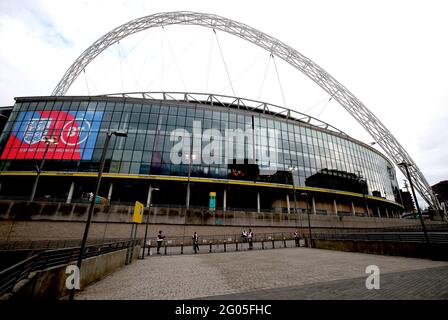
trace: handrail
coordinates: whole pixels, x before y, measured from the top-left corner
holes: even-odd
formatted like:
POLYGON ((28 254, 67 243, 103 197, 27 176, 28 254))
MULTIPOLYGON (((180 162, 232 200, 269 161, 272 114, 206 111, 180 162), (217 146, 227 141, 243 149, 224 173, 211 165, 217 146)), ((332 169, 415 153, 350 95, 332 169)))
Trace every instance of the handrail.
MULTIPOLYGON (((213 244, 242 242, 244 239, 241 233, 233 233, 235 234, 215 235, 199 235, 199 240, 200 244, 213 244)), ((290 240, 294 239, 294 231, 287 232, 254 233, 253 242, 269 241, 274 240, 274 241, 283 240, 290 240)), ((184 236, 180 236, 166 237, 163 242, 168 246, 175 246, 192 244, 192 235, 186 235, 184 236)), ((152 242, 158 238, 156 237, 149 237, 146 239, 152 242)), ((303 233, 301 236, 303 237, 303 233)))
MULTIPOLYGON (((53 249, 57 249, 80 246, 81 240, 79 239, 61 239, 55 240, 48 239, 44 240, 28 240, 0 241, 0 250, 24 250, 31 249, 36 250, 53 249)), ((354 234, 369 233, 392 232, 421 232, 422 228, 421 225, 405 225, 407 226, 387 227, 361 228, 352 228, 348 227, 342 228, 314 227, 312 229, 326 230, 325 233, 340 234, 345 234, 350 233, 354 234)), ((430 224, 426 225, 427 232, 448 232, 448 224, 444 223, 445 224, 430 224)), ((99 238, 97 239, 89 239, 88 242, 89 245, 99 244, 107 242, 125 241, 129 239, 125 238, 99 238)), ((220 234, 216 235, 210 235, 202 236, 200 237, 223 239, 231 237, 238 238, 239 234, 220 234)), ((182 236, 175 237, 168 237, 174 240, 182 238, 182 236)), ((264 233, 257 233, 256 237, 261 237, 264 233)), ((155 239, 155 236, 147 238, 150 240, 155 239)), ((189 239, 190 235, 186 235, 185 238, 189 239)), ((291 231, 285 231, 284 234, 285 234, 291 231)), ((267 235, 269 235, 273 233, 265 233, 267 235)))
MULTIPOLYGON (((28 278, 30 273, 35 271, 42 270, 52 267, 62 265, 66 265, 73 261, 76 261, 80 253, 80 247, 73 247, 69 248, 57 249, 43 251, 1 271, 0 272, 0 294, 3 294, 13 289, 18 281, 28 278)), ((88 245, 84 255, 84 259, 91 257, 116 251, 127 248, 130 246, 134 246, 140 243, 141 239, 120 241, 92 245, 88 245)))
MULTIPOLYGON (((0 241, 0 251, 5 250, 5 251, 18 250, 43 250, 58 249, 74 247, 80 247, 81 243, 81 239, 47 239, 43 240, 24 240, 4 241, 0 241)), ((91 239, 87 240, 87 245, 96 245, 110 242, 125 241, 129 238, 99 238, 97 239, 91 239)))
MULTIPOLYGON (((313 239, 324 240, 331 240, 354 241, 370 241, 393 242, 405 242, 422 243, 426 243, 425 237, 423 233, 397 233, 393 232, 381 233, 360 233, 340 234, 318 233, 313 234, 313 239)), ((432 244, 448 244, 448 233, 428 233, 429 241, 432 244)))

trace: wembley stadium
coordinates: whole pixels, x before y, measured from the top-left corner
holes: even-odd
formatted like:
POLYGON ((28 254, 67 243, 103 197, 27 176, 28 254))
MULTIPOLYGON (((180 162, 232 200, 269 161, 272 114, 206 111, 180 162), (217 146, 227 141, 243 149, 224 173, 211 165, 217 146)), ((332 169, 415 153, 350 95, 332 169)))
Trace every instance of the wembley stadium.
POLYGON ((287 232, 304 227, 301 220, 308 219, 308 234, 312 228, 329 230, 336 228, 370 228, 414 224, 419 221, 403 221, 404 201, 397 182, 396 167, 402 172, 427 204, 444 216, 438 199, 415 162, 392 134, 358 98, 316 63, 281 41, 247 25, 215 15, 192 12, 168 12, 142 17, 121 25, 102 36, 83 52, 68 69, 49 96, 15 97, 15 105, 0 109, 0 213, 5 223, 1 224, 7 239, 77 238, 86 224, 85 239, 93 213, 91 238, 126 237, 136 201, 141 204, 152 233, 162 227, 177 236, 196 231, 206 234, 240 233, 241 228, 256 227, 259 232, 287 232), (319 119, 286 107, 233 95, 181 92, 136 92, 92 95, 67 95, 68 90, 94 59, 108 48, 128 36, 145 30, 170 25, 192 25, 226 33, 251 43, 288 64, 307 77, 344 108, 369 134, 383 153, 319 119))
POLYGON ((372 147, 350 137, 330 125, 295 111, 261 102, 225 96, 182 93, 141 93, 104 96, 24 97, 18 98, 3 130, 0 145, 2 197, 29 197, 38 166, 45 155, 45 162, 34 200, 73 202, 85 200, 93 190, 94 180, 99 170, 100 160, 108 132, 120 130, 127 132, 127 137, 112 136, 107 150, 99 196, 109 203, 148 202, 149 187, 162 190, 153 199, 153 205, 173 206, 209 207, 211 195, 216 198, 212 209, 224 210, 291 212, 297 209, 323 215, 343 215, 397 217, 402 209, 394 167, 387 158, 372 147), (172 152, 177 142, 172 132, 181 129, 192 135, 178 140, 190 142, 189 148, 180 150, 181 163, 173 163, 172 152), (223 142, 214 149, 206 149, 207 145, 217 141, 216 137, 206 137, 203 133, 210 129, 222 133, 223 142), (230 137, 223 134, 231 129, 243 132, 252 128, 248 135, 230 137), (277 132, 275 140, 262 139, 263 129, 277 132), (233 158, 226 162, 226 145, 234 149, 233 158), (263 160, 261 151, 250 152, 255 150, 270 149, 270 157, 263 160), (219 156, 213 161, 205 161, 205 153, 210 156, 210 150, 219 156), (193 135, 194 123, 199 124, 199 135, 193 135), (43 137, 55 138, 56 143, 48 143, 43 137), (244 151, 241 155, 236 152, 239 144, 244 151), (193 145, 193 139, 198 139, 198 148, 193 145))

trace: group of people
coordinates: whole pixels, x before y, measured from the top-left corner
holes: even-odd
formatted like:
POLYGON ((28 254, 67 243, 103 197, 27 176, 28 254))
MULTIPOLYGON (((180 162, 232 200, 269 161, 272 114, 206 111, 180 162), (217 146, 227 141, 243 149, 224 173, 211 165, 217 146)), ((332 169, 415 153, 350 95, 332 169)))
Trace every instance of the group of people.
POLYGON ((253 232, 251 228, 249 228, 249 231, 243 230, 242 235, 243 241, 250 243, 249 244, 249 248, 247 249, 252 250, 253 248, 253 240, 254 236, 253 232))
MULTIPOLYGON (((157 254, 161 254, 160 251, 160 249, 164 240, 167 237, 163 234, 162 230, 159 230, 159 232, 157 236, 157 254)), ((193 249, 194 253, 197 253, 199 250, 199 237, 197 233, 198 232, 194 232, 192 239, 193 249)), ((149 255, 149 251, 148 249, 148 253, 149 255)))
MULTIPOLYGON (((254 234, 251 228, 250 227, 248 231, 244 230, 243 231, 241 237, 242 237, 244 242, 248 242, 249 246, 248 250, 253 250, 253 244, 254 234)), ((195 254, 199 251, 199 236, 196 231, 192 236, 192 240, 193 250, 195 254)), ((157 236, 157 254, 160 254, 160 249, 164 240, 166 236, 163 234, 162 230, 159 230, 159 232, 157 236)), ((300 241, 301 237, 299 231, 295 230, 294 234, 294 238, 296 247, 300 247, 300 241)), ((148 253, 149 255, 149 250, 148 253)))

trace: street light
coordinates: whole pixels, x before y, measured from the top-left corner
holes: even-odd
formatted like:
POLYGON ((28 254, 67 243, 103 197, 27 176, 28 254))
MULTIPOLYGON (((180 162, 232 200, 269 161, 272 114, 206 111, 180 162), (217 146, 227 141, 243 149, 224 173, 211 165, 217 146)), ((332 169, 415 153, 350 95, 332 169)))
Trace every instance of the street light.
MULTIPOLYGON (((127 137, 127 132, 119 130, 110 130, 107 134, 104 144, 100 162, 100 165, 97 178, 95 183, 94 192, 93 196, 90 203, 88 215, 83 236, 80 250, 77 263, 78 270, 81 275, 81 267, 85 249, 87 239, 91 220, 93 213, 97 195, 98 193, 102 175, 104 167, 105 159, 110 140, 113 135, 120 137, 127 137)), ((70 296, 70 300, 73 300, 74 296, 74 289, 71 290, 70 296)))
POLYGON ((309 232, 309 245, 308 243, 309 248, 312 248, 312 237, 311 228, 309 212, 309 207, 308 194, 306 193, 302 193, 299 195, 307 197, 306 198, 307 207, 307 211, 308 224, 309 232))
POLYGON ((397 165, 399 166, 403 166, 405 169, 410 185, 415 203, 420 219, 427 244, 429 244, 429 240, 423 218, 418 202, 415 192, 413 184, 409 171, 408 167, 413 165, 405 162, 402 162, 397 165))
POLYGON ((49 137, 45 136, 47 137, 43 137, 41 141, 46 143, 46 145, 42 160, 39 167, 36 166, 37 173, 32 189, 31 195, 30 197, 30 201, 33 201, 34 199, 37 188, 39 178, 44 165, 46 156, 50 145, 57 145, 58 141, 57 137, 49 137))
POLYGON ((150 211, 152 199, 152 192, 154 191, 158 191, 161 189, 157 188, 152 188, 150 185, 150 197, 148 205, 148 212, 146 222, 145 234, 144 239, 143 248, 142 259, 146 258, 145 257, 145 251, 146 245, 147 235, 149 220, 150 211))
MULTIPOLYGON (((293 173, 297 171, 299 169, 295 166, 291 166, 290 165, 289 170, 291 173, 292 181, 293 185, 293 189, 294 207, 294 211, 298 218, 298 214, 296 200, 296 191, 295 184, 294 180, 293 173)), ((301 228, 302 226, 301 220, 300 218, 301 228)))
POLYGON ((196 155, 191 153, 184 156, 189 160, 188 178, 187 187, 186 204, 186 208, 189 209, 190 201, 190 184, 191 168, 192 160, 194 160, 196 159, 196 155))

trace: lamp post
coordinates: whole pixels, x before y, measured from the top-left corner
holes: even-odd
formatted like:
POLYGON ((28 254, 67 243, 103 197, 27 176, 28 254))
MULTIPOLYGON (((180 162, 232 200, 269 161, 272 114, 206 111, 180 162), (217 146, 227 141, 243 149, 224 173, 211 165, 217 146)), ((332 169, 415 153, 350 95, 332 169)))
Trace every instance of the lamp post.
POLYGON ((191 168, 192 160, 194 160, 196 159, 196 155, 191 153, 185 155, 186 159, 188 159, 189 163, 188 172, 187 193, 186 198, 186 208, 189 209, 190 203, 190 186, 191 168))
POLYGON ((154 191, 158 191, 161 189, 157 188, 153 188, 150 186, 151 191, 150 196, 148 207, 148 212, 146 220, 146 224, 144 240, 143 247, 142 259, 146 258, 145 257, 145 252, 147 236, 149 220, 150 211, 152 199, 152 192, 154 191))
POLYGON ((413 184, 409 171, 408 167, 413 165, 405 162, 402 162, 397 165, 402 166, 405 168, 406 174, 410 184, 411 189, 415 203, 420 219, 422 226, 422 227, 427 244, 429 244, 429 240, 426 229, 423 219, 422 215, 418 202, 415 192, 413 184))
MULTIPOLYGON (((298 214, 296 200, 296 191, 295 184, 294 180, 293 173, 297 171, 299 169, 295 166, 291 166, 290 165, 289 170, 291 173, 292 180, 293 186, 293 191, 294 207, 294 211, 297 217, 299 217, 298 214)), ((300 223, 302 228, 302 222, 300 218, 300 223)))
POLYGON ((58 141, 57 137, 43 137, 41 141, 46 143, 46 145, 42 160, 39 167, 36 166, 37 174, 33 185, 31 194, 30 199, 30 201, 34 201, 34 199, 40 175, 43 168, 48 150, 50 145, 57 145, 58 141))
MULTIPOLYGON (((77 266, 80 274, 81 274, 81 267, 85 249, 87 239, 91 220, 93 213, 96 200, 96 197, 98 193, 102 175, 104 167, 105 159, 110 140, 113 135, 121 137, 127 137, 127 132, 118 130, 114 131, 110 130, 107 134, 104 144, 100 162, 100 165, 97 178, 95 184, 93 197, 92 197, 89 208, 88 215, 82 240, 81 246, 77 262, 77 266)), ((70 300, 73 300, 74 296, 74 289, 71 290, 70 296, 70 300)))
POLYGON ((312 248, 312 237, 311 228, 309 212, 309 208, 308 193, 302 193, 299 195, 307 197, 306 198, 307 208, 308 228, 309 230, 309 242, 308 247, 311 248, 312 248))

